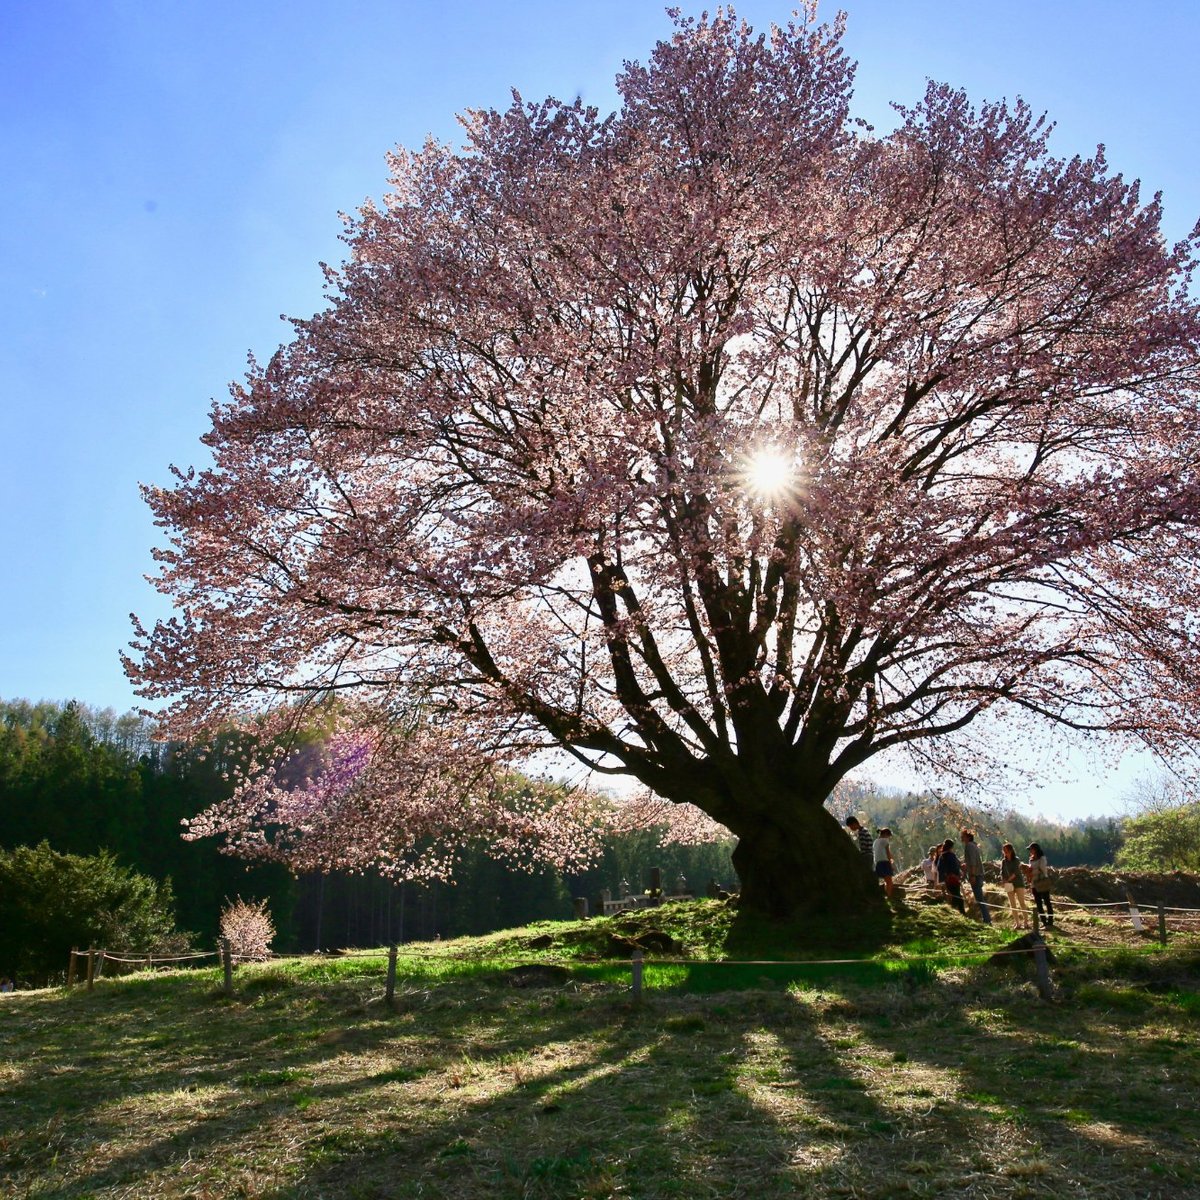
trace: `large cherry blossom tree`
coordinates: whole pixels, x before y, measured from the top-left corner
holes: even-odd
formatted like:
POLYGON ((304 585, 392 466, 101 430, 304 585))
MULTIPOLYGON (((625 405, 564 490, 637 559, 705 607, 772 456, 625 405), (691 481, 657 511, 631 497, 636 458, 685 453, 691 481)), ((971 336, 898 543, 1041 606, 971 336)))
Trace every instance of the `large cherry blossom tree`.
MULTIPOLYGON (((879 753, 909 746, 937 762, 954 753, 956 732, 1017 717, 1179 749, 1190 745, 1200 708, 1196 615, 1200 312, 1188 292, 1197 235, 1172 248, 1160 233, 1160 207, 1094 157, 1053 158, 1047 122, 1022 103, 972 105, 960 91, 934 83, 885 136, 853 120, 840 25, 817 26, 814 13, 761 37, 721 9, 713 18, 677 19, 675 35, 621 73, 616 114, 552 100, 466 115, 464 148, 433 143, 391 156, 391 193, 347 223, 348 262, 329 273, 329 304, 213 412, 213 464, 147 496, 169 539, 158 585, 178 602, 178 617, 139 632, 132 672, 147 697, 172 697, 168 724, 191 733, 274 699, 340 691, 377 715, 419 703, 422 738, 442 729, 456 757, 501 764, 556 746, 600 773, 624 773, 667 801, 692 804, 735 833, 744 904, 775 914, 868 907, 879 894, 823 803, 841 779, 879 753)), ((334 838, 376 847, 404 811, 378 815, 365 797, 334 838)), ((433 790, 448 821, 481 820, 488 789, 464 806, 433 790)), ((271 820, 261 786, 224 828, 271 820)))

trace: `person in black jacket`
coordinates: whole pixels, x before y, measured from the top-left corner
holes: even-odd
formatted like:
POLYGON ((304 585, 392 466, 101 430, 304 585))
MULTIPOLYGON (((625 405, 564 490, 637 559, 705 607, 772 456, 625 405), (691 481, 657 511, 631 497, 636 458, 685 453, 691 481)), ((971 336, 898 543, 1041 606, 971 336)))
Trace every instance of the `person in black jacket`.
POLYGON ((954 841, 947 838, 942 847, 942 851, 938 859, 938 875, 950 899, 951 904, 961 913, 966 913, 961 891, 962 869, 960 862, 954 851, 954 841))
POLYGON ((1036 911, 1034 919, 1035 927, 1040 916, 1045 927, 1052 928, 1054 924, 1054 916, 1051 895, 1052 887, 1047 860, 1039 844, 1035 842, 1028 845, 1029 863, 1023 869, 1033 893, 1036 911))

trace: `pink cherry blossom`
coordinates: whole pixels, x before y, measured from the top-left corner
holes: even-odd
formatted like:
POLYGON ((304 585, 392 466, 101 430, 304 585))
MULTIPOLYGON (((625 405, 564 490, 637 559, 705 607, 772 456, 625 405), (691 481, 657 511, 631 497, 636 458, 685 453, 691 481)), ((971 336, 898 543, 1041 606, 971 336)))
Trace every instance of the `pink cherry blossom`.
POLYGON ((565 862, 588 851, 586 813, 505 793, 504 768, 556 747, 600 774, 626 775, 667 803, 692 805, 737 836, 744 903, 774 913, 871 905, 876 891, 821 803, 848 773, 882 752, 904 748, 969 774, 959 732, 1012 715, 1179 752, 1192 747, 1200 705, 1196 633, 1200 316, 1189 289, 1197 242, 1164 243, 1159 204, 1094 157, 1054 158, 1049 123, 1020 102, 978 104, 937 83, 881 137, 854 123, 840 25, 818 26, 811 11, 761 37, 726 10, 692 21, 620 74, 617 113, 549 100, 464 116, 465 149, 433 143, 391 156, 391 192, 347 223, 348 262, 329 273, 329 304, 213 411, 212 465, 145 492, 165 537, 157 585, 177 603, 176 617, 138 634, 129 670, 148 699, 167 699, 166 728, 191 735, 275 704, 336 692, 356 699, 312 782, 285 788, 266 770, 195 830, 228 834, 245 853, 265 852, 264 824, 287 818, 289 833, 273 849, 303 867, 377 862, 404 871, 442 865, 468 834, 565 862), (768 491, 752 485, 752 462, 767 449, 792 465, 768 491), (396 715, 420 710, 426 723, 395 733, 396 715))

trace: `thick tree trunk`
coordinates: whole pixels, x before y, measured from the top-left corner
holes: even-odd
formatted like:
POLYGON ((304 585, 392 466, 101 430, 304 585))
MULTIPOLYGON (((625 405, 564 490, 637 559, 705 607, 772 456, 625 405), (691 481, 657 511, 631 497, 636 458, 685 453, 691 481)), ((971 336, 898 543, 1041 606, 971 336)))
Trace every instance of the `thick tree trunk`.
POLYGON ((883 906, 882 890, 855 844, 825 808, 814 805, 751 819, 734 831, 740 838, 731 858, 741 881, 741 906, 779 920, 815 914, 851 917, 883 906))

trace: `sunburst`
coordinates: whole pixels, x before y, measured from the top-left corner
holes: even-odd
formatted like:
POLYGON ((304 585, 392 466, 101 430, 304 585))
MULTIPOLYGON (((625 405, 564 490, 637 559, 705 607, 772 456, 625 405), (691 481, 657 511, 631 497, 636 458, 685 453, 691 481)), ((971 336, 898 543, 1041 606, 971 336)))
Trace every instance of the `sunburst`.
POLYGON ((782 496, 794 487, 796 478, 796 466, 793 458, 776 447, 768 447, 758 451, 747 460, 746 469, 747 485, 750 491, 765 499, 774 499, 782 496))

